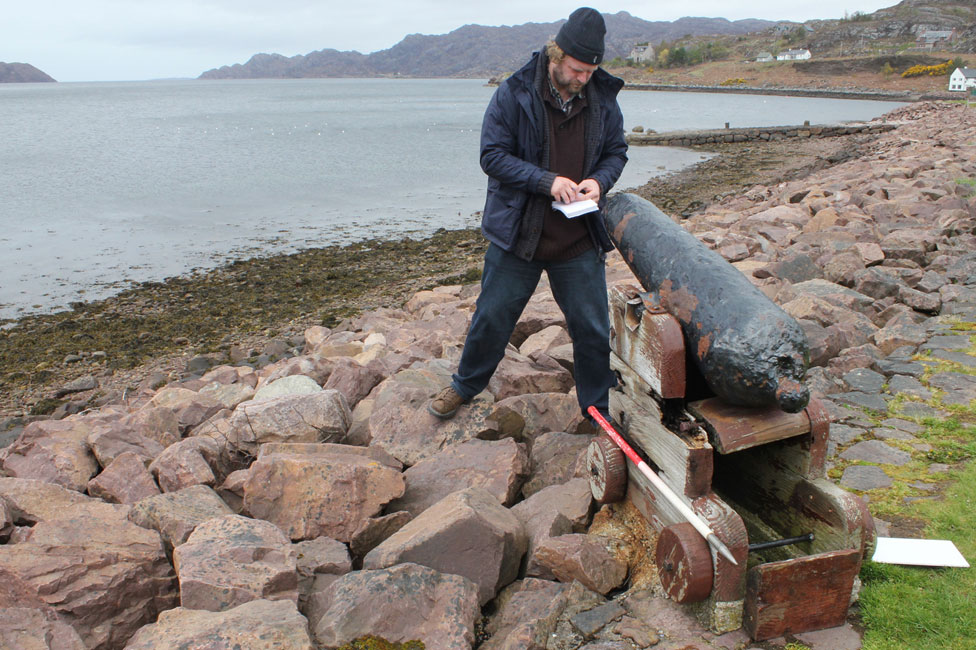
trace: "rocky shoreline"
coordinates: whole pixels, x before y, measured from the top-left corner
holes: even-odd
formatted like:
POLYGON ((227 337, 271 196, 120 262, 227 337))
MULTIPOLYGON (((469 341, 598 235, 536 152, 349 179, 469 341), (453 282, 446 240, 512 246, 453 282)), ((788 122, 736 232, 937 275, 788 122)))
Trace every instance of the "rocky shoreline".
MULTIPOLYGON (((175 648, 217 638, 246 648, 351 648, 355 639, 419 640, 431 648, 669 649, 754 648, 741 630, 717 636, 702 628, 688 611, 661 596, 645 557, 650 539, 625 506, 595 508, 579 459, 591 439, 572 394, 572 356, 563 319, 544 283, 533 298, 490 387, 450 421, 436 421, 423 406, 446 381, 458 358, 478 288, 469 274, 480 260, 481 242, 469 231, 435 240, 453 254, 430 274, 417 259, 436 254, 427 242, 392 263, 380 286, 408 275, 396 297, 366 280, 377 261, 360 248, 338 261, 333 273, 359 260, 346 281, 361 280, 358 302, 296 309, 284 325, 260 317, 279 308, 270 276, 285 267, 285 287, 318 281, 297 272, 310 258, 297 257, 226 268, 219 284, 174 284, 169 294, 131 295, 103 311, 81 306, 65 318, 6 329, 0 344, 34 363, 39 348, 53 364, 5 376, 5 447, 0 453, 0 646, 48 637, 59 648, 175 648), (183 331, 176 350, 160 346, 168 361, 126 367, 86 338, 111 325, 135 330, 133 346, 176 335, 124 319, 147 310, 210 308, 202 317, 231 332, 217 299, 237 284, 228 304, 256 294, 254 325, 228 339, 183 331), (25 416, 17 404, 39 398, 58 399, 49 417, 25 416), (43 348, 63 338, 89 351, 73 362, 43 348)), ((925 469, 925 485, 934 485, 954 461, 952 441, 925 436, 924 417, 976 420, 976 129, 967 106, 931 103, 908 106, 886 115, 896 131, 811 142, 803 157, 795 144, 728 145, 723 158, 647 185, 639 193, 685 219, 684 226, 733 264, 804 327, 814 356, 807 381, 831 412, 830 475, 852 491, 883 489, 911 462, 925 469)), ((861 647, 856 625, 791 638, 817 650, 861 647)), ((608 282, 633 281, 617 254, 609 259, 608 282)), ((911 521, 877 521, 881 532, 910 530, 911 521)))

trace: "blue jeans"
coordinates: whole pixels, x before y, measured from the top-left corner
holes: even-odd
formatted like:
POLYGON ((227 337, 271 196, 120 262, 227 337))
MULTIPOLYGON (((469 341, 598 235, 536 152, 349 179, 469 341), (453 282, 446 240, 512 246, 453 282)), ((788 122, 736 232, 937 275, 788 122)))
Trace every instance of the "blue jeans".
POLYGON ((589 405, 595 405, 604 414, 608 414, 608 390, 617 383, 610 367, 609 321, 604 256, 593 248, 570 260, 554 262, 526 261, 491 244, 486 254, 479 297, 457 371, 453 376, 452 387, 466 401, 484 390, 501 360, 518 320, 545 270, 548 275, 552 293, 566 320, 567 328, 573 343, 574 369, 578 400, 584 416, 589 405))

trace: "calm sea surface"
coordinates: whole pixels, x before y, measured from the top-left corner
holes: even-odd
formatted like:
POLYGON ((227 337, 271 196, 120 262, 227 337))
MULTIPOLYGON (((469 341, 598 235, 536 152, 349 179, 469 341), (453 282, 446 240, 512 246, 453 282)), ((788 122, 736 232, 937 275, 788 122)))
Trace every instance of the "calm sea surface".
MULTIPOLYGON (((160 279, 242 258, 344 243, 370 237, 424 236, 439 228, 455 229, 477 225, 486 180, 477 163, 480 121, 493 89, 476 80, 395 80, 323 79, 317 80, 205 81, 194 80, 111 83, 0 84, 0 320, 65 307, 70 301, 101 299, 137 282, 160 279)), ((629 91, 620 94, 627 130, 638 124, 658 130, 797 124, 871 119, 898 106, 887 102, 629 91)), ((703 158, 695 151, 635 146, 618 190, 639 186, 652 176, 685 167, 703 158)))

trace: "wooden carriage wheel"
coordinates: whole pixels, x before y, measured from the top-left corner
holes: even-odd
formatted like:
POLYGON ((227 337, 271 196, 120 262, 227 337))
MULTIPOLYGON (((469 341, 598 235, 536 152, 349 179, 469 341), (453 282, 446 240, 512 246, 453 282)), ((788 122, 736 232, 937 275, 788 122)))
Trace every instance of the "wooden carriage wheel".
POLYGON ((586 464, 591 492, 595 500, 601 504, 611 503, 621 501, 626 493, 627 483, 627 475, 626 458, 622 450, 609 438, 601 436, 592 440, 587 450, 586 464))
POLYGON ((657 543, 655 555, 658 572, 664 590, 671 599, 680 603, 699 602, 706 599, 711 592, 713 580, 713 567, 711 551, 706 541, 691 523, 684 522, 665 527, 661 532, 657 543))

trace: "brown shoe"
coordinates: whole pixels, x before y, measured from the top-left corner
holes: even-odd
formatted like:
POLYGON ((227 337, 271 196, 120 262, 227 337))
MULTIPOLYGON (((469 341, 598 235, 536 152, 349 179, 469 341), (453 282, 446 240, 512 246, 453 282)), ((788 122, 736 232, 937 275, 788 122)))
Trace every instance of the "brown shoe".
POLYGON ((434 397, 428 405, 428 411, 433 415, 442 419, 448 419, 454 416, 459 406, 466 402, 451 386, 447 386, 434 396, 434 397))

